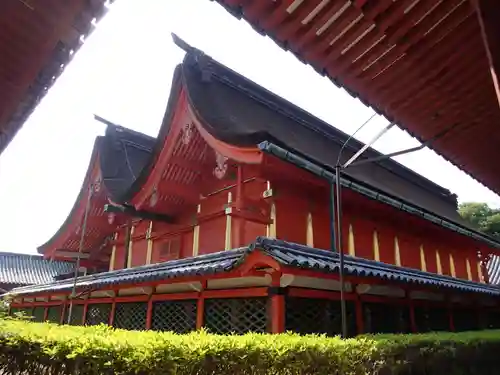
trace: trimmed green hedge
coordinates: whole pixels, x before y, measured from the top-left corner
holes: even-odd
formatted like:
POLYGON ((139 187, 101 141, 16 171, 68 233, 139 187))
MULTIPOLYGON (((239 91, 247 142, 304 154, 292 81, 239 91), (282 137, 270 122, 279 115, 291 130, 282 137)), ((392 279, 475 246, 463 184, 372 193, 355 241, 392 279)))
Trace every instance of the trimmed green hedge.
POLYGON ((500 330, 458 334, 445 333, 407 336, 367 336, 343 341, 339 339, 314 336, 249 334, 242 336, 219 336, 201 332, 184 335, 149 331, 139 332, 115 330, 105 326, 89 327, 60 326, 47 323, 34 323, 12 319, 0 319, 0 374, 163 374, 232 374, 410 374, 415 375, 496 374, 500 373, 500 330))

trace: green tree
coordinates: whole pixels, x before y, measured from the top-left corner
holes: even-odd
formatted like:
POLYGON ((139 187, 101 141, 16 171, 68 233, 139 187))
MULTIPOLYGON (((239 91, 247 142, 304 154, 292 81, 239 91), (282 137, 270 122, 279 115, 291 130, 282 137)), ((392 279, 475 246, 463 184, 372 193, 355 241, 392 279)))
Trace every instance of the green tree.
POLYGON ((494 209, 490 207, 485 203, 471 202, 467 202, 459 205, 458 211, 462 218, 468 222, 473 226, 486 234, 493 236, 500 236, 500 209, 494 209))

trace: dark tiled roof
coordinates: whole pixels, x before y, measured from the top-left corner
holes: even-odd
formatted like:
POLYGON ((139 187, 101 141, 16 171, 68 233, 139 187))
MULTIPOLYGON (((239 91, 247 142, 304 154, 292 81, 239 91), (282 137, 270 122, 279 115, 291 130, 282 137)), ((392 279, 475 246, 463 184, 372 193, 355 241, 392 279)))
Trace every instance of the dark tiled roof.
MULTIPOLYGON (((113 285, 158 281, 183 276, 208 275, 230 271, 243 262, 248 254, 253 251, 262 251, 283 265, 329 273, 337 273, 339 269, 339 255, 331 251, 315 249, 300 245, 278 240, 259 237, 254 243, 247 248, 236 249, 197 257, 126 269, 92 275, 79 278, 78 287, 82 289, 98 289, 113 285)), ((473 292, 499 296, 500 291, 499 287, 434 274, 350 256, 345 256, 345 273, 352 276, 369 277, 382 279, 398 283, 403 283, 449 289, 464 292, 473 292)), ((71 279, 48 284, 14 289, 13 293, 17 294, 38 293, 36 292, 70 290, 73 284, 71 279)))
POLYGON ((112 199, 116 202, 121 202, 121 198, 126 191, 128 191, 139 175, 151 158, 152 151, 156 141, 155 138, 118 126, 108 123, 105 135, 99 145, 100 164, 103 182, 112 199))
MULTIPOLYGON (((254 146, 263 141, 272 142, 315 161, 321 165, 334 167, 341 147, 349 136, 345 133, 269 91, 198 51, 193 49, 186 56, 182 65, 182 77, 187 90, 191 105, 195 107, 198 114, 204 121, 205 128, 217 138, 229 143, 241 146, 254 146)), ((428 210, 458 222, 462 223, 462 219, 458 216, 456 195, 391 159, 385 159, 380 161, 349 168, 345 173, 354 178, 397 197, 403 198, 428 210)), ((343 152, 341 160, 347 160, 365 144, 351 138, 343 152)), ((368 148, 361 158, 382 156, 376 149, 368 148)))
MULTIPOLYGON (((449 288, 466 292, 473 292, 500 295, 500 288, 491 285, 422 271, 346 255, 344 266, 345 273, 352 276, 367 277, 372 277, 385 280, 443 288, 449 288)), ((299 268, 310 269, 327 272, 339 272, 339 255, 334 252, 312 248, 302 245, 264 238, 259 238, 255 245, 264 250, 280 263, 299 268)))
POLYGON ((0 253, 0 284, 23 285, 40 284, 52 282, 54 277, 58 275, 70 272, 74 269, 73 263, 58 261, 53 261, 47 260, 42 257, 37 255, 33 255, 9 253, 0 253))
MULTIPOLYGON (((237 262, 243 260, 245 253, 249 250, 246 248, 227 251, 204 255, 193 258, 188 258, 149 265, 107 272, 81 277, 78 280, 78 288, 87 289, 95 289, 104 288, 108 286, 127 283, 138 283, 150 281, 155 281, 185 276, 208 275, 231 270, 237 262)), ((33 293, 45 291, 66 291, 71 289, 73 285, 73 279, 68 279, 41 285, 14 289, 14 292, 22 294, 27 293, 33 293)))
POLYGON ((107 126, 105 135, 97 137, 95 141, 93 150, 84 182, 77 198, 72 208, 65 221, 54 235, 44 244, 38 248, 38 253, 45 253, 46 249, 51 247, 54 241, 60 236, 64 234, 68 227, 75 219, 74 215, 77 213, 88 188, 95 164, 98 163, 101 173, 102 182, 106 189, 108 195, 114 202, 122 203, 121 198, 124 192, 128 190, 135 181, 137 177, 151 158, 152 149, 155 143, 155 138, 118 126, 106 121, 107 126))
MULTIPOLYGON (((350 136, 214 60, 202 52, 181 42, 187 53, 182 64, 176 68, 172 85, 171 98, 177 96, 181 83, 187 93, 190 103, 208 131, 218 139, 239 146, 254 146, 267 141, 282 147, 319 165, 333 170, 341 147, 350 136)), ((381 193, 387 196, 386 202, 409 206, 408 211, 445 228, 487 243, 489 246, 500 247, 500 242, 475 230, 457 213, 457 198, 455 194, 407 168, 390 158, 351 167, 343 172, 347 180, 361 184, 364 195, 370 198, 381 193), (420 215, 424 211, 431 214, 420 215)), ((346 160, 365 145, 361 142, 351 138, 343 152, 341 160, 346 160)), ((369 147, 363 154, 361 159, 383 156, 377 151, 369 147)), ((169 119, 171 109, 170 102, 164 119, 169 119)), ((168 123, 162 126, 168 128, 168 123)))

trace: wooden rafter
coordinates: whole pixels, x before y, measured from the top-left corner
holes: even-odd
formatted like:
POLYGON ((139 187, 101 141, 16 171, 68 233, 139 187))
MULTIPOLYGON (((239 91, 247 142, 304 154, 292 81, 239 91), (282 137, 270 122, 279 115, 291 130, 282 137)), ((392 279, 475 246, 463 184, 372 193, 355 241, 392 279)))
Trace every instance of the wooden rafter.
POLYGON ((498 103, 500 104, 500 22, 500 5, 498 1, 490 0, 473 0, 473 2, 481 29, 481 33, 489 63, 490 72, 498 103))
POLYGON ((288 1, 276 2, 266 1, 216 0, 234 15, 241 16, 257 29, 275 40, 278 45, 293 53, 302 61, 311 65, 320 73, 326 75, 364 103, 371 106, 424 143, 445 129, 451 129, 445 137, 431 145, 434 150, 496 192, 500 192, 500 180, 494 164, 487 162, 500 157, 496 132, 493 128, 500 120, 498 83, 494 87, 491 77, 499 71, 499 6, 495 0, 410 0, 384 1, 368 0, 347 2, 342 0, 322 1, 288 1))

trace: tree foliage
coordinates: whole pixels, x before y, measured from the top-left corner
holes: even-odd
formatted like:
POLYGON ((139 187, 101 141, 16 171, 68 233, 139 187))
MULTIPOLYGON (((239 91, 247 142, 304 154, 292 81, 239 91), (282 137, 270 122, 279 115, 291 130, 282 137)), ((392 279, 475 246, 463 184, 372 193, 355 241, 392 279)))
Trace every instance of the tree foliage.
POLYGON ((459 209, 458 211, 462 218, 469 222, 473 226, 486 234, 493 236, 500 236, 500 209, 496 209, 489 207, 487 203, 470 202, 459 204, 459 209))

